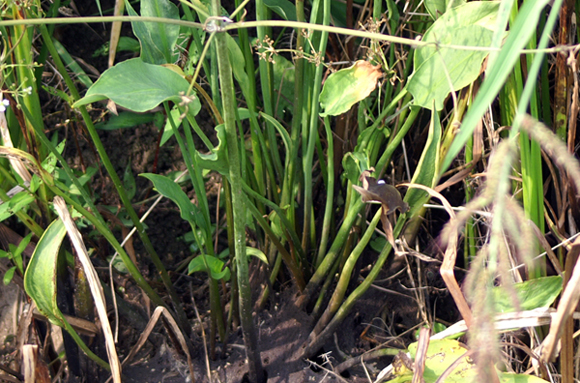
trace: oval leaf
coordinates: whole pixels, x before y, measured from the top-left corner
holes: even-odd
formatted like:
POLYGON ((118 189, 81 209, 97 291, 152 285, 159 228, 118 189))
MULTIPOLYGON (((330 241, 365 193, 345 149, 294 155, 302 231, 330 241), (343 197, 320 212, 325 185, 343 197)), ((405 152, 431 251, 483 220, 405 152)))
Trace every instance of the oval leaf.
POLYGON ((379 65, 374 66, 364 60, 359 60, 353 66, 338 71, 330 75, 324 84, 323 90, 320 95, 320 102, 321 108, 325 110, 319 114, 323 117, 339 115, 347 111, 356 103, 366 98, 376 87, 377 81, 383 74, 379 65))
MULTIPOLYGON (((99 79, 87 92, 85 96, 72 106, 77 107, 105 99, 110 99, 120 106, 136 112, 143 112, 153 109, 161 103, 170 100, 177 103, 181 102, 180 92, 186 92, 189 85, 184 78, 172 70, 162 66, 145 63, 141 58, 134 58, 118 64, 104 72, 99 79)), ((189 105, 189 113, 196 115, 201 106, 198 98, 193 96, 193 100, 189 105)))

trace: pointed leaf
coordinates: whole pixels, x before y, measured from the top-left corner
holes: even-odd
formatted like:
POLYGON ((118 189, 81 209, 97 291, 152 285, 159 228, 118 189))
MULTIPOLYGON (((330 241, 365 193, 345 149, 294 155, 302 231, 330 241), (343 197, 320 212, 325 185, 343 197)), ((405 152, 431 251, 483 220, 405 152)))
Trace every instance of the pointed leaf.
MULTIPOLYGON (((135 112, 144 112, 154 108, 164 101, 170 100, 176 103, 181 103, 180 92, 187 92, 189 84, 187 80, 171 69, 161 66, 146 63, 138 57, 118 64, 104 72, 99 79, 87 92, 85 96, 72 106, 77 107, 109 98, 117 104, 135 112)), ((197 97, 193 95, 193 100, 189 105, 189 113, 195 116, 202 106, 197 97)))
POLYGON ((181 218, 193 225, 196 225, 204 229, 207 229, 207 225, 202 215, 197 206, 192 203, 179 185, 167 177, 161 175, 149 173, 144 173, 139 175, 152 181, 156 190, 165 197, 171 199, 174 203, 178 205, 181 214, 181 218))
POLYGON ((247 255, 253 256, 259 259, 266 264, 268 264, 268 261, 266 255, 260 250, 256 248, 247 246, 246 251, 247 255))
MULTIPOLYGON (((141 48, 141 57, 145 62, 153 64, 161 64, 174 63, 177 59, 175 47, 179 34, 180 27, 174 24, 147 22, 132 22, 132 26, 134 34, 139 40, 141 48)), ((179 19, 179 10, 174 4, 167 0, 141 0, 141 16, 148 17, 161 17, 166 18, 179 19)), ((126 6, 130 16, 138 16, 127 0, 126 6)))
POLYGON ((425 6, 431 17, 435 20, 442 16, 448 9, 455 8, 461 5, 466 3, 466 0, 425 0, 424 2, 425 6))

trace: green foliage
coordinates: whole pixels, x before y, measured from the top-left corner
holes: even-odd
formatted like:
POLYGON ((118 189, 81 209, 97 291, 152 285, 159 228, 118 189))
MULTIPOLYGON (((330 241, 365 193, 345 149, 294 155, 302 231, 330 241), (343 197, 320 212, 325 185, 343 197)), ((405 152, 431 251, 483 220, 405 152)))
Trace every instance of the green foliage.
POLYGON ((57 305, 56 297, 56 276, 57 270, 56 266, 59 250, 62 242, 66 234, 66 230, 61 220, 56 220, 48 227, 36 247, 34 254, 30 260, 24 276, 24 285, 27 293, 34 301, 39 311, 48 318, 51 322, 64 328, 64 320, 61 312, 57 305))
POLYGON ((149 114, 142 114, 123 111, 125 112, 120 112, 116 115, 112 115, 108 120, 100 123, 95 124, 95 128, 101 130, 111 130, 124 129, 131 128, 136 126, 153 122, 159 119, 163 120, 163 117, 161 113, 149 114))
POLYGON ((415 104, 425 108, 440 111, 443 107, 443 102, 451 91, 459 90, 475 81, 479 75, 483 59, 488 55, 488 50, 461 50, 444 46, 451 45, 457 45, 469 47, 488 47, 491 43, 496 25, 495 21, 500 2, 470 2, 456 8, 448 10, 445 14, 435 21, 425 34, 422 41, 434 43, 434 47, 427 47, 417 50, 414 56, 414 71, 407 85, 409 92, 413 94, 415 104))
POLYGON ((320 94, 320 105, 323 110, 320 114, 322 117, 329 116, 336 116, 347 111, 356 103, 366 98, 376 87, 377 81, 383 74, 378 66, 374 66, 365 61, 357 61, 352 67, 343 69, 330 75, 324 84, 323 90, 320 94))
POLYGON ((531 310, 542 307, 549 307, 561 293, 562 289, 562 277, 557 276, 537 278, 531 280, 513 284, 513 288, 516 293, 515 297, 511 296, 508 290, 500 286, 492 288, 493 301, 497 312, 503 313, 516 311, 517 307, 521 310, 531 310))
POLYGON ((264 5, 284 19, 286 20, 295 21, 296 19, 296 9, 294 5, 290 1, 286 0, 264 0, 264 5))
MULTIPOLYGON (((445 382, 462 383, 468 381, 476 381, 478 372, 472 358, 465 355, 468 351, 462 344, 455 340, 442 339, 444 340, 430 340, 426 354, 423 378, 426 383, 435 383, 452 364, 459 360, 454 366, 453 370, 445 377, 445 382)), ((539 383, 547 381, 531 375, 505 373, 498 373, 500 382, 505 383, 539 383)), ((388 383, 402 383, 411 382, 413 377, 413 370, 403 367, 394 370, 396 377, 388 381, 388 383)), ((418 347, 418 343, 412 343, 408 349, 411 358, 415 359, 418 347)))
MULTIPOLYGON (((437 189, 459 206, 463 180, 473 211, 491 206, 491 228, 472 220, 467 232, 471 256, 479 245, 483 250, 470 269, 495 303, 486 314, 550 306, 561 293, 561 277, 542 278, 513 285, 513 291, 492 285, 496 277, 509 278, 503 250, 525 248, 532 240, 523 222, 530 217, 543 231, 544 219, 556 237, 567 237, 565 220, 569 212, 540 209, 555 198, 560 208, 575 209, 563 199, 566 193, 552 187, 562 169, 555 169, 550 179, 530 170, 545 168, 539 146, 520 135, 521 166, 506 162, 490 170, 487 158, 499 136, 488 137, 476 128, 485 110, 494 116, 496 106, 515 115, 511 137, 517 135, 522 114, 529 109, 536 119, 540 92, 548 115, 551 101, 549 70, 542 88, 534 86, 543 52, 523 56, 521 51, 527 44, 534 49, 540 15, 549 12, 551 21, 560 9, 556 0, 553 9, 544 11, 547 0, 523 2, 520 9, 511 9, 511 3, 431 0, 406 4, 402 9, 396 1, 373 2, 372 18, 348 31, 331 28, 356 22, 346 18, 349 4, 327 0, 312 3, 281 0, 256 0, 256 15, 228 15, 219 2, 191 1, 176 5, 168 0, 141 0, 141 17, 164 17, 164 22, 130 21, 139 42, 140 57, 123 61, 102 73, 94 84, 75 58, 76 52, 69 52, 53 38, 51 28, 39 26, 43 38, 35 40, 34 28, 5 23, 23 17, 33 25, 42 16, 37 9, 24 9, 14 2, 2 9, 2 46, 11 48, 0 57, 2 90, 11 94, 15 108, 0 111, 4 156, 21 159, 35 171, 29 183, 7 159, 0 160, 0 179, 3 203, 0 207, 0 221, 15 216, 40 237, 44 229, 35 222, 52 222, 48 201, 55 193, 65 196, 75 207, 77 223, 102 234, 122 256, 112 266, 131 275, 157 306, 165 304, 140 274, 100 216, 101 190, 91 183, 103 164, 124 205, 113 210, 125 226, 134 225, 157 268, 178 315, 184 312, 164 266, 146 235, 131 204, 140 194, 129 163, 120 180, 102 145, 95 129, 118 130, 151 123, 163 130, 160 145, 175 137, 189 174, 177 184, 172 177, 149 173, 141 175, 153 183, 155 190, 178 205, 182 218, 192 226, 186 240, 195 242, 187 272, 205 272, 208 277, 213 330, 226 340, 219 281, 229 281, 236 265, 237 286, 232 286, 230 308, 240 301, 239 314, 246 339, 250 369, 259 367, 259 355, 251 342, 253 302, 249 285, 249 255, 268 265, 268 285, 257 304, 262 307, 285 266, 300 294, 296 306, 311 309, 318 320, 305 350, 314 352, 336 328, 379 275, 392 250, 407 251, 403 246, 421 247, 411 240, 431 228, 424 204, 430 199, 428 192, 411 187, 403 198, 412 210, 398 217, 383 215, 389 242, 375 232, 380 213, 369 225, 366 208, 352 186, 359 184, 361 174, 376 169, 372 180, 404 207, 394 186, 407 180, 435 189, 451 164, 458 166, 444 181, 454 181, 454 190, 437 189), (71 120, 82 119, 101 160, 81 170, 70 168, 55 140, 48 139, 39 99, 40 73, 52 66, 34 67, 33 42, 40 41, 40 58, 50 57, 67 86, 43 86, 49 94, 78 109, 71 120), (87 112, 85 105, 108 99, 128 110, 92 126, 97 114, 87 112), (361 253, 372 250, 379 253, 349 296, 346 292, 361 253), (219 181, 220 211, 214 217, 206 187, 209 176, 219 181), (489 185, 478 194, 476 172, 487 172, 489 185), (517 194, 522 185, 525 214, 516 209, 521 196, 509 197, 510 185, 517 194), (249 36, 258 35, 254 45, 260 60, 257 71, 249 36), (255 31, 233 21, 257 19, 255 31), (272 31, 271 13, 279 16, 274 25, 292 29, 272 31), (483 61, 488 58, 485 79, 479 84, 483 61), (79 83, 89 88, 82 99, 76 87, 79 83), (228 239, 228 248, 214 237, 219 234, 228 239), (6 192, 18 184, 22 189, 14 195, 6 192), (164 112, 145 113, 163 104, 164 112), (201 99, 208 111, 201 119, 201 99), (11 136, 15 149, 8 148, 7 135, 11 136), (181 189, 192 186, 193 198, 181 189), (494 101, 501 88, 507 96, 494 101), (507 237, 508 247, 498 246, 507 237)), ((55 263, 63 233, 58 221, 47 227, 24 276, 27 291, 52 321, 66 327, 55 301, 55 263)), ((435 382, 448 366, 469 350, 451 341, 434 341, 429 345, 424 381, 435 382)), ((5 284, 24 267, 21 255, 30 235, 20 245, 0 254, 13 262, 4 279, 5 284)), ((473 360, 466 356, 446 381, 474 380, 473 360)), ((543 381, 535 377, 498 373, 501 382, 543 381)), ((136 50, 136 40, 121 38, 120 49, 136 50)), ((401 371, 393 381, 408 382, 413 372, 401 371)), ((548 20, 540 42, 549 39, 553 24, 548 20)), ((128 1, 128 15, 138 16, 128 1)), ((490 331, 480 339, 495 339, 490 331)), ((478 303, 470 307, 479 316, 478 303)), ((180 325, 189 330, 187 318, 180 325)), ((457 214, 461 221, 469 212, 457 214)))
MULTIPOLYGON (((110 99, 119 105, 135 112, 146 112, 156 107, 163 102, 170 100, 178 104, 184 101, 179 93, 185 94, 189 87, 188 82, 179 74, 167 67, 147 63, 138 57, 120 63, 104 72, 82 99, 73 104, 75 108, 106 99, 110 99)), ((188 113, 195 116, 201 107, 198 97, 193 97, 188 100, 188 113)))
MULTIPOLYGON (((174 63, 177 59, 179 53, 175 51, 175 47, 180 31, 180 26, 166 23, 142 22, 132 22, 133 31, 135 35, 139 40, 141 48, 141 57, 144 62, 152 64, 161 64, 174 63)), ((141 16, 148 17, 155 17, 175 19, 179 19, 179 10, 174 4, 167 0, 143 0, 140 2, 141 8, 141 16)), ((138 16, 132 7, 129 1, 125 2, 129 15, 134 16, 138 16)))
POLYGON ((7 258, 11 260, 14 265, 7 270, 4 275, 3 279, 3 283, 7 285, 11 282, 15 272, 18 271, 22 276, 24 273, 24 269, 22 253, 23 253, 27 245, 29 244, 32 237, 33 233, 31 233, 22 239, 18 246, 12 245, 14 244, 9 244, 9 251, 0 250, 0 258, 7 258))
MULTIPOLYGON (((431 120, 429 126, 429 133, 415 172, 411 181, 412 183, 421 184, 430 187, 434 187, 438 181, 440 175, 439 171, 440 165, 440 149, 442 132, 439 118, 437 113, 434 109, 431 113, 431 120)), ((417 189, 410 189, 405 196, 404 200, 411 206, 411 215, 413 215, 422 208, 423 203, 429 198, 425 191, 417 189)))
POLYGON ((194 258, 189 264, 188 269, 188 273, 191 274, 195 272, 203 271, 207 273, 215 280, 220 280, 229 281, 231 274, 230 269, 227 267, 224 268, 225 263, 217 257, 203 254, 194 258))
POLYGON ((191 202, 179 185, 167 177, 150 173, 145 173, 140 175, 152 181, 156 190, 162 195, 171 200, 179 207, 181 214, 181 218, 189 223, 194 228, 198 226, 205 230, 210 229, 208 221, 206 222, 198 207, 191 202))

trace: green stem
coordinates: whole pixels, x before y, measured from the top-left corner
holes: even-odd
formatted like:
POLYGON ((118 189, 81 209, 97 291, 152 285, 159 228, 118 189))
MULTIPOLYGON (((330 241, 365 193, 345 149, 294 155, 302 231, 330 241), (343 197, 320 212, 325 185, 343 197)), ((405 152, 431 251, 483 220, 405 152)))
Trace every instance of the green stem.
POLYGON ((315 266, 318 267, 321 261, 322 254, 325 254, 330 233, 331 221, 333 215, 334 199, 333 197, 334 193, 334 159, 332 153, 334 153, 333 137, 333 133, 330 125, 330 121, 328 117, 325 117, 324 122, 327 138, 328 147, 327 148, 327 179, 328 177, 326 202, 320 244, 316 260, 315 266))
MULTIPOLYGON (((257 340, 252 315, 251 288, 249 282, 248 262, 246 253, 245 232, 245 220, 246 212, 242 184, 237 132, 235 122, 235 110, 236 106, 233 91, 234 87, 231 66, 229 60, 226 37, 223 33, 216 33, 215 38, 219 72, 220 85, 223 107, 229 163, 229 170, 234 218, 235 253, 240 299, 239 299, 242 328, 249 366, 249 380, 253 383, 261 383, 265 381, 263 369, 257 345, 257 340)), ((221 9, 220 0, 212 0, 213 13, 217 16, 217 10, 221 9)))
MULTIPOLYGON (((324 67, 319 64, 315 72, 311 97, 310 118, 307 136, 305 156, 303 162, 304 184, 304 215, 302 241, 302 246, 304 251, 308 252, 310 246, 309 241, 311 233, 312 207, 312 173, 314 153, 318 128, 319 95, 321 91, 322 76, 324 67)), ((318 54, 324 57, 326 52, 326 48, 329 32, 323 31, 320 37, 320 43, 318 48, 318 52, 313 53, 318 54)), ((330 0, 323 0, 323 25, 329 25, 330 21, 330 0)))
POLYGON ((326 326, 332 317, 339 308, 343 301, 345 293, 350 281, 352 272, 353 271, 357 261, 370 240, 381 217, 381 209, 379 209, 372 220, 360 241, 352 251, 347 260, 340 274, 340 277, 332 297, 323 315, 318 322, 313 331, 314 335, 320 333, 326 326))

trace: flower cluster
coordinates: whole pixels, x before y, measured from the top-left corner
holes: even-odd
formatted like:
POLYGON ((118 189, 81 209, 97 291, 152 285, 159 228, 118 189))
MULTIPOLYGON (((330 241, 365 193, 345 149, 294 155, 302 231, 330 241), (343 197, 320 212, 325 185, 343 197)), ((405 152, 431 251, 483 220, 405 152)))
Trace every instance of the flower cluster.
POLYGON ((258 54, 259 58, 271 63, 275 64, 274 55, 278 54, 274 46, 274 40, 270 38, 266 35, 264 38, 263 42, 258 40, 255 46, 255 48, 258 54))

